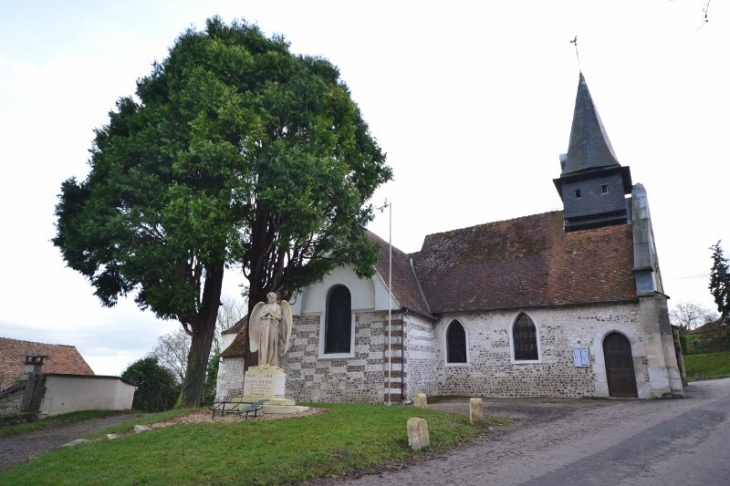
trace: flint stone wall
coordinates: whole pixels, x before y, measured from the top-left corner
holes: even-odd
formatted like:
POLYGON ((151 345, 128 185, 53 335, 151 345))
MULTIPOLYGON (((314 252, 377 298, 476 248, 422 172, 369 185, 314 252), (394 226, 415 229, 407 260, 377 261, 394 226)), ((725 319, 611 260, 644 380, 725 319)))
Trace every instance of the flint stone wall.
POLYGON ((299 401, 328 402, 339 402, 382 403, 384 395, 384 369, 387 364, 385 349, 385 335, 387 312, 355 312, 355 342, 354 357, 338 359, 319 358, 319 347, 321 314, 294 317, 291 348, 283 360, 283 368, 287 374, 287 396, 299 401))
MULTIPOLYGON (((319 357, 321 313, 295 317, 292 334, 292 346, 281 365, 287 373, 287 397, 302 401, 382 403, 388 391, 394 396, 412 398, 417 392, 431 396, 448 395, 495 397, 608 397, 608 388, 602 348, 603 337, 614 331, 624 334, 631 344, 639 398, 661 397, 673 392, 669 385, 676 368, 663 343, 668 340, 654 319, 646 317, 642 308, 654 305, 648 300, 641 305, 637 302, 531 309, 525 311, 535 324, 538 338, 538 361, 513 361, 511 331, 520 311, 495 311, 480 313, 456 313, 444 316, 436 323, 414 314, 393 313, 394 328, 393 333, 393 381, 387 385, 387 312, 355 312, 355 354, 353 358, 332 359, 319 357), (445 362, 446 329, 453 320, 458 320, 466 331, 467 363, 451 364, 445 362), (575 367, 573 348, 587 348, 589 363, 588 367, 575 367)), ((238 366, 229 358, 222 362, 219 390, 229 388, 233 397, 243 378, 243 359, 238 366)))
POLYGON ((9 386, 8 393, 1 397, 0 398, 0 416, 16 414, 22 412, 22 406, 25 393, 25 388, 21 387, 15 390, 11 390, 9 386))
POLYGON ((406 314, 403 319, 403 327, 405 348, 404 355, 404 372, 406 377, 404 395, 411 399, 419 392, 429 396, 439 395, 438 382, 438 375, 437 371, 439 362, 437 335, 434 322, 413 314, 406 314))
MULTIPOLYGON (((596 362, 596 337, 601 336, 597 346, 601 346, 603 336, 613 330, 625 331, 641 344, 647 337, 642 327, 638 325, 638 304, 630 304, 603 305, 527 310, 527 314, 533 321, 537 329, 539 357, 537 361, 521 362, 512 360, 511 328, 520 312, 513 311, 454 314, 444 318, 436 325, 436 333, 441 343, 436 347, 438 384, 438 395, 452 395, 504 397, 564 397, 607 396, 607 387, 604 393, 597 393, 595 366, 596 362), (464 328, 467 336, 467 348, 468 364, 446 364, 445 359, 446 329, 453 320, 458 320, 464 328), (588 348, 590 365, 586 367, 575 367, 573 355, 573 348, 588 348)), ((638 387, 642 385, 644 363, 642 358, 645 353, 641 346, 632 345, 638 387)))
POLYGON ((217 378, 216 393, 216 402, 225 401, 234 397, 238 397, 243 395, 244 376, 244 370, 245 362, 244 357, 228 357, 222 359, 219 365, 219 369, 217 378))

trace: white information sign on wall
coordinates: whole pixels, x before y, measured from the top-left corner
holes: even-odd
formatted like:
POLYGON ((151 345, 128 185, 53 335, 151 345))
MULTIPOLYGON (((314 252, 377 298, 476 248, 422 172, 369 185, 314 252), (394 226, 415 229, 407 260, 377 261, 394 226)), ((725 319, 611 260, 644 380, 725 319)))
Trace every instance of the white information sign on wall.
POLYGON ((587 348, 574 348, 573 352, 574 356, 574 363, 576 367, 588 367, 589 365, 588 351, 587 348))

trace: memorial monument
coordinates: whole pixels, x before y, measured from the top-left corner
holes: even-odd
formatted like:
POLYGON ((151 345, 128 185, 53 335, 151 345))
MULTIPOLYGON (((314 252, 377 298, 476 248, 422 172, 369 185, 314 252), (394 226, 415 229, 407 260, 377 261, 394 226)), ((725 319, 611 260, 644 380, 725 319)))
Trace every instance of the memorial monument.
POLYGON ((289 303, 284 300, 277 303, 277 295, 271 291, 267 296, 267 303, 260 302, 253 307, 249 320, 250 349, 252 353, 258 352, 257 366, 251 366, 245 374, 243 393, 243 402, 251 402, 265 399, 264 413, 292 413, 304 410, 308 407, 295 407, 295 401, 285 398, 286 384, 286 374, 279 366, 279 358, 289 351, 292 328, 292 312, 289 303))

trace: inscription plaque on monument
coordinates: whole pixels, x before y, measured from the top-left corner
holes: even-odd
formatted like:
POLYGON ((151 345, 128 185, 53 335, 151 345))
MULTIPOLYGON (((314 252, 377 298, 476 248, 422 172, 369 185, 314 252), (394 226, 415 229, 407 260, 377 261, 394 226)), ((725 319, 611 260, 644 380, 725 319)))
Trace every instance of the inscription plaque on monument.
POLYGON ((260 369, 253 367, 246 372, 244 383, 244 397, 266 398, 285 397, 286 375, 283 370, 276 368, 260 369))

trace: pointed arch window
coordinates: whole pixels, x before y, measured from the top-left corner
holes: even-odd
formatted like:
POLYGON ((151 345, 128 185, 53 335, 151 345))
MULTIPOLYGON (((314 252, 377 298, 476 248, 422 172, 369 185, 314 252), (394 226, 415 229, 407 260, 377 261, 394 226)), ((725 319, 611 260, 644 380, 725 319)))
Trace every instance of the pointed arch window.
POLYGON ((447 363, 467 363, 466 342, 466 334, 464 328, 458 321, 455 320, 450 323, 446 333, 447 351, 447 363))
POLYGON ((328 296, 327 302, 325 328, 324 351, 325 354, 345 353, 351 353, 352 322, 351 307, 351 295, 347 287, 340 285, 331 290, 328 296))
POLYGON ((512 333, 514 354, 514 361, 531 361, 538 360, 538 353, 537 334, 536 327, 532 319, 526 313, 521 313, 515 322, 512 333))

